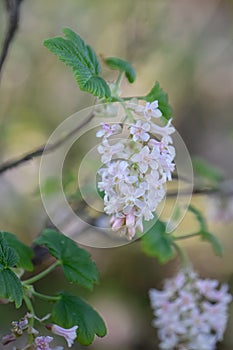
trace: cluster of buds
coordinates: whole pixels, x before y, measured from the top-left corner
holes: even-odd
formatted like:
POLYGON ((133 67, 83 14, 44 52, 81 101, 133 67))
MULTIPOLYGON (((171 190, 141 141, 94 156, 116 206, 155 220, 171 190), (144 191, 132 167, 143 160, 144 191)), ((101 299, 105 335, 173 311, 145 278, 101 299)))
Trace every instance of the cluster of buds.
POLYGON ((143 220, 148 221, 154 219, 154 213, 158 205, 163 199, 165 195, 165 184, 172 179, 172 173, 175 167, 174 163, 175 153, 175 149, 172 145, 172 139, 170 135, 176 130, 171 125, 171 120, 164 126, 156 124, 154 120, 158 120, 163 116, 158 107, 158 100, 143 106, 132 106, 130 112, 134 122, 129 124, 114 124, 101 123, 101 129, 97 132, 96 136, 102 138, 102 142, 98 147, 98 151, 101 155, 101 160, 104 165, 99 171, 102 180, 98 182, 98 189, 104 192, 104 209, 107 214, 111 216, 110 222, 111 226, 114 231, 120 231, 121 235, 125 235, 128 239, 132 239, 137 231, 143 233, 143 220), (128 134, 127 138, 118 139, 113 136, 121 133, 124 126, 127 128, 128 134))
POLYGON ((165 281, 163 291, 159 291, 155 289, 151 289, 149 293, 151 304, 155 317, 152 325, 158 329, 158 336, 160 341, 159 348, 165 350, 170 350, 174 349, 181 350, 187 349, 210 350, 214 350, 217 342, 222 340, 226 326, 228 317, 227 308, 233 297, 228 292, 228 286, 224 284, 220 286, 218 280, 204 279, 200 279, 196 273, 191 269, 182 270, 173 278, 165 281))

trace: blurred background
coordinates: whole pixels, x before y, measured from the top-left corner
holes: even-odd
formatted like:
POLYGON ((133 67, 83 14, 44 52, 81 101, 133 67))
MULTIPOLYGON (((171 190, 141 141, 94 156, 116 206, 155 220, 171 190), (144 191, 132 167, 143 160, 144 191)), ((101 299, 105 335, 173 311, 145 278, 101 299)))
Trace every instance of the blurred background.
MULTIPOLYGON (((168 94, 174 113, 174 125, 182 137, 192 157, 202 157, 220 169, 226 181, 233 178, 233 0, 197 0, 193 1, 177 0, 124 0, 112 1, 70 0, 66 2, 59 0, 26 1, 22 3, 20 27, 6 62, 0 86, 0 152, 1 162, 20 155, 43 144, 58 125, 70 115, 93 104, 94 98, 79 90, 70 70, 61 63, 43 47, 43 39, 60 35, 63 27, 69 27, 76 31, 99 55, 118 56, 131 62, 137 72, 137 79, 133 86, 124 81, 122 92, 124 96, 145 95, 157 79, 168 94)), ((93 294, 78 290, 80 294, 96 307, 107 323, 108 335, 103 339, 97 339, 90 348, 94 350, 123 350, 156 349, 156 330, 150 326, 153 316, 149 306, 148 291, 151 287, 161 288, 163 278, 172 276, 179 268, 179 259, 163 266, 143 254, 137 242, 123 247, 108 249, 89 249, 100 270, 102 282, 95 289, 93 294)), ((28 245, 45 226, 46 216, 38 190, 39 158, 5 173, 0 178, 0 217, 1 229, 15 233, 28 245)), ((194 238, 184 243, 195 268, 203 277, 217 278, 222 281, 228 281, 233 288, 233 205, 229 198, 217 205, 217 198, 196 195, 192 202, 207 215, 211 232, 215 233, 223 245, 225 253, 222 259, 215 256, 209 245, 194 238)), ((44 293, 64 288, 65 282, 57 271, 48 279, 37 284, 44 293), (48 283, 52 278, 56 283, 48 283)), ((2 336, 9 328, 13 310, 12 306, 1 306, 0 319, 0 332, 2 336)), ((224 341, 219 345, 218 349, 229 350, 233 349, 233 307, 224 341)), ((6 28, 6 16, 4 1, 0 1, 0 40, 3 40, 6 28)), ((187 232, 195 230, 195 220, 188 214, 178 230, 187 232)), ((116 76, 103 67, 103 76, 111 81, 116 76)), ((69 167, 75 171, 75 162, 80 156, 74 152, 69 167)), ((38 310, 46 310, 48 306, 42 303, 37 306, 38 310)), ((15 320, 23 315, 21 311, 14 315, 15 320)), ((78 344, 74 349, 83 349, 78 344)))

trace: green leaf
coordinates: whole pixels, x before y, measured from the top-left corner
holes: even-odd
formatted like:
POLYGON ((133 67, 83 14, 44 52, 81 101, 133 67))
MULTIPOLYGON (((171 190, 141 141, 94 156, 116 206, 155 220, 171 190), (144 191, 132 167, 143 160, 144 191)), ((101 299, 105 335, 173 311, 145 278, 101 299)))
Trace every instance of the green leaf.
POLYGON ((223 252, 222 247, 219 241, 218 240, 212 233, 208 232, 207 222, 201 212, 196 208, 191 205, 188 208, 188 210, 194 214, 199 223, 200 229, 201 230, 197 233, 200 234, 201 239, 205 241, 209 241, 212 245, 214 251, 216 255, 221 256, 223 255, 223 252))
POLYGON ((200 231, 200 233, 202 240, 207 241, 211 243, 214 251, 217 256, 222 256, 223 254, 223 250, 221 245, 218 239, 217 239, 215 235, 214 235, 209 232, 205 231, 200 231))
POLYGON ((144 235, 143 235, 141 240, 142 244, 142 248, 145 253, 150 256, 158 258, 159 262, 161 263, 165 263, 174 257, 174 251, 171 237, 166 232, 166 227, 164 222, 157 220, 157 221, 153 227, 144 235))
POLYGON ((158 100, 159 109, 160 109, 162 113, 164 118, 168 120, 172 117, 172 109, 168 101, 168 94, 163 91, 158 82, 156 82, 149 93, 145 96, 145 100, 148 102, 152 102, 156 100, 158 100))
POLYGON ((11 301, 15 301, 16 308, 20 307, 22 303, 22 298, 23 294, 22 287, 21 283, 19 279, 16 275, 10 268, 17 266, 19 261, 19 257, 15 250, 9 246, 3 236, 2 231, 0 234, 0 297, 7 299, 11 301))
POLYGON ((2 232, 0 232, 0 268, 16 267, 19 261, 19 257, 15 250, 9 246, 4 238, 4 236, 2 232))
POLYGON ((60 261, 65 276, 69 282, 73 282, 78 284, 89 289, 93 289, 93 284, 98 282, 98 272, 96 266, 90 257, 89 253, 83 249, 79 248, 75 242, 66 236, 54 230, 50 229, 45 229, 40 237, 36 239, 35 243, 46 246, 51 254, 60 261))
POLYGON ((64 292, 60 294, 60 298, 55 304, 52 311, 52 318, 54 322, 61 326, 66 328, 70 328, 75 325, 79 327, 77 331, 78 335, 77 338, 78 342, 84 345, 88 345, 92 343, 94 339, 95 335, 102 337, 106 335, 106 327, 103 320, 97 312, 89 305, 80 298, 69 294, 64 292))
POLYGON ((201 178, 207 182, 208 185, 208 183, 213 184, 211 183, 218 184, 223 178, 223 174, 222 170, 212 165, 205 160, 198 157, 192 159, 192 162, 194 173, 196 176, 201 178))
POLYGON ((189 205, 188 210, 194 214, 200 226, 200 230, 206 231, 207 229, 207 223, 204 217, 201 212, 201 211, 198 210, 198 209, 191 205, 189 205))
POLYGON ((48 39, 44 41, 44 46, 46 47, 59 58, 62 62, 71 67, 77 82, 81 90, 86 91, 100 98, 106 97, 107 98, 111 96, 110 90, 107 84, 104 79, 99 76, 101 69, 97 58, 95 53, 90 46, 86 45, 79 35, 74 32, 68 28, 64 28, 63 33, 65 34, 65 38, 59 37, 48 39))
POLYGON ((130 83, 133 83, 135 81, 136 77, 136 73, 134 69, 130 63, 129 62, 116 57, 110 57, 105 59, 105 63, 112 69, 115 70, 119 70, 120 72, 124 72, 126 77, 130 83))
POLYGON ((16 308, 17 308, 21 307, 23 294, 22 285, 19 279, 16 275, 11 269, 7 268, 3 269, 0 269, 0 297, 3 298, 7 299, 12 302, 14 301, 16 306, 16 308))
POLYGON ((17 239, 17 238, 14 234, 7 232, 1 232, 8 245, 15 250, 19 257, 19 260, 16 265, 17 267, 22 268, 27 271, 32 271, 34 267, 32 261, 32 259, 34 255, 32 250, 27 246, 17 239))

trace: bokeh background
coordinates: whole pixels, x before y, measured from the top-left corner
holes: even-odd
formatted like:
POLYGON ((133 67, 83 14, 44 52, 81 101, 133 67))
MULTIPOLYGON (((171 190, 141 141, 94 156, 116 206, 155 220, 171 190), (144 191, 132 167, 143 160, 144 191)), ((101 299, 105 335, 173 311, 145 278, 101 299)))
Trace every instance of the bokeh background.
MULTIPOLYGON (((131 62, 137 71, 137 79, 133 86, 124 81, 122 91, 125 96, 142 95, 148 92, 157 79, 168 94, 174 113, 174 124, 185 142, 191 155, 205 158, 221 170, 226 180, 233 178, 233 6, 232 0, 143 0, 120 0, 116 1, 98 0, 70 0, 66 2, 59 0, 26 1, 22 3, 20 27, 6 62, 0 86, 0 153, 1 161, 17 156, 44 143, 56 127, 67 117, 80 110, 93 104, 93 97, 79 91, 71 72, 43 47, 43 39, 61 34, 62 28, 67 26, 78 32, 96 51, 99 55, 118 56, 131 62)), ((108 326, 108 336, 103 339, 96 339, 90 350, 119 350, 156 349, 156 331, 151 327, 152 313, 149 306, 148 289, 152 287, 160 288, 163 279, 174 274, 180 266, 178 258, 162 267, 155 259, 146 257, 141 251, 139 244, 135 243, 120 248, 110 249, 89 249, 99 268, 102 282, 95 288, 94 293, 78 292, 91 302, 103 316, 108 326)), ((8 172, 0 177, 0 215, 1 229, 15 233, 28 245, 45 226, 46 216, 38 190, 39 158, 8 172)), ((206 276, 228 282, 233 286, 233 259, 232 255, 233 239, 233 207, 224 201, 220 215, 207 216, 211 232, 215 233, 223 245, 225 254, 222 259, 215 257, 211 248, 197 239, 193 239, 183 244, 201 276, 206 276)), ((59 272, 55 272, 50 278, 37 284, 44 293, 65 287, 65 282, 59 272)), ((13 306, 1 306, 0 319, 0 333, 5 334, 12 319, 22 316, 22 310, 13 315, 13 306)), ((207 215, 216 204, 216 198, 209 199, 205 196, 195 196, 193 202, 207 215)), ((229 350, 233 349, 233 307, 224 341, 219 345, 218 349, 229 350)), ((0 1, 0 38, 2 42, 6 28, 6 16, 4 1, 0 1)), ((188 214, 179 230, 195 230, 195 222, 188 214)), ((104 68, 103 76, 111 80, 116 76, 104 68)), ((73 153, 73 159, 69 163, 71 168, 78 158, 78 154, 73 153)), ((37 306, 38 310, 46 310, 47 306, 42 303, 37 306)), ((82 349, 78 344, 74 349, 82 349)))

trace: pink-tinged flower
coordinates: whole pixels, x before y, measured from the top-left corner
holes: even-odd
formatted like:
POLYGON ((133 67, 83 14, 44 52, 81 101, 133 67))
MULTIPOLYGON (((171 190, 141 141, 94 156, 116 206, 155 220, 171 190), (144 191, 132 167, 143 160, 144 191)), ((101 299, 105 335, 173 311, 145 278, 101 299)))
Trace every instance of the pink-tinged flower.
POLYGON ((138 141, 141 140, 145 142, 149 140, 150 136, 148 133, 148 132, 150 129, 150 124, 146 122, 143 123, 142 120, 138 120, 135 125, 131 126, 130 130, 130 134, 131 134, 134 141, 138 141))
POLYGON ((110 223, 112 227, 113 230, 116 231, 117 231, 123 227, 125 222, 124 218, 120 218, 113 216, 110 221, 110 223))
POLYGON ((146 119, 150 120, 151 117, 158 118, 159 118, 163 115, 162 114, 158 107, 158 101, 156 100, 151 103, 147 102, 145 107, 144 110, 144 115, 146 119))
POLYGON ((2 337, 1 341, 2 345, 6 345, 16 340, 16 335, 12 333, 8 334, 7 334, 3 336, 2 337))
POLYGON ((113 135, 121 133, 122 129, 120 125, 118 124, 112 124, 104 123, 100 123, 101 129, 97 131, 96 136, 99 137, 105 137, 107 138, 113 135))
POLYGON ((136 118, 129 126, 129 133, 127 138, 121 139, 110 139, 114 132, 113 125, 101 123, 101 129, 96 135, 103 138, 97 149, 101 156, 101 160, 104 164, 98 172, 101 178, 98 184, 98 188, 104 192, 104 209, 105 213, 112 216, 110 223, 113 231, 118 231, 118 234, 125 235, 128 239, 132 239, 135 235, 137 231, 143 233, 143 220, 149 221, 153 219, 157 207, 164 197, 166 192, 165 183, 172 179, 172 173, 175 167, 174 161, 175 157, 175 149, 172 145, 172 139, 170 135, 175 130, 171 125, 171 120, 164 126, 159 126, 154 123, 154 118, 159 118, 162 114, 158 108, 158 100, 144 106, 140 105, 128 106, 131 110, 130 114, 133 119, 135 114, 140 115, 140 119, 136 118), (156 133, 156 138, 152 135, 156 133))
POLYGON ((175 132, 175 128, 171 125, 172 121, 172 119, 171 118, 165 126, 160 126, 156 124, 155 123, 151 124, 151 132, 155 133, 154 134, 162 136, 166 140, 171 143, 171 139, 169 135, 170 135, 175 132))
POLYGON ((124 147, 125 146, 121 143, 119 143, 112 145, 110 145, 107 140, 108 139, 103 139, 102 144, 99 145, 98 148, 97 147, 99 153, 102 154, 101 160, 103 163, 107 163, 111 161, 114 154, 116 154, 119 152, 123 151, 124 147))
POLYGON ((49 345, 49 344, 53 339, 53 337, 47 336, 38 336, 40 337, 36 337, 35 340, 36 350, 52 350, 49 345))
POLYGON ((160 118, 162 115, 162 113, 158 107, 158 100, 156 100, 152 102, 147 102, 146 105, 136 105, 132 103, 128 104, 128 108, 135 111, 135 113, 141 116, 144 116, 145 119, 149 121, 152 118, 150 117, 156 118, 160 118))
POLYGON ((148 146, 144 146, 139 153, 133 155, 131 159, 133 162, 138 163, 139 169, 144 173, 146 173, 149 167, 153 169, 156 169, 158 166, 158 164, 156 160, 151 153, 149 148, 148 146))
POLYGON ((53 325, 46 325, 46 328, 50 330, 55 334, 60 335, 58 336, 63 336, 66 340, 69 348, 70 347, 74 344, 73 343, 77 336, 76 329, 77 331, 78 327, 77 325, 72 327, 73 328, 66 329, 55 324, 51 324, 53 325))
POLYGON ((175 348, 180 349, 214 350, 217 342, 222 340, 226 326, 228 317, 228 305, 232 299, 231 295, 227 292, 228 290, 227 285, 219 286, 219 281, 210 279, 202 280, 192 269, 180 270, 178 275, 164 282, 164 291, 150 290, 149 293, 151 304, 155 318, 152 323, 158 330, 159 342, 159 349, 164 349, 171 350, 170 340, 173 339, 175 348))

